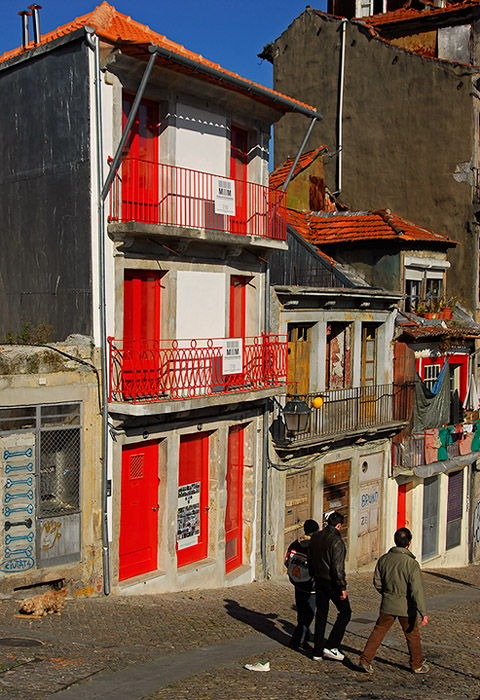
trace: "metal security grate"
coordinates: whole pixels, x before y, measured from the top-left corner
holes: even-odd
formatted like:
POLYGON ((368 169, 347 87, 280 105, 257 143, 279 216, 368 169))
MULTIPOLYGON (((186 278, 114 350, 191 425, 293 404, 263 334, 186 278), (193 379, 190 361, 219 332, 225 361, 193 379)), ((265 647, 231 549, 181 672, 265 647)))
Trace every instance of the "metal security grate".
POLYGON ((39 501, 39 516, 61 515, 71 513, 79 510, 80 483, 80 428, 64 429, 41 430, 40 435, 39 501))
POLYGON ((130 479, 138 479, 143 478, 143 462, 144 464, 143 454, 138 455, 131 456, 130 465, 130 479))

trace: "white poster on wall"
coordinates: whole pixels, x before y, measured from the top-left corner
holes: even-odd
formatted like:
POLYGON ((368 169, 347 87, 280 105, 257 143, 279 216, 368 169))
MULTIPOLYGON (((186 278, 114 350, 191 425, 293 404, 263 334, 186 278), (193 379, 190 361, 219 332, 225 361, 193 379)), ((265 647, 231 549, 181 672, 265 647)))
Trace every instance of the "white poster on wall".
POLYGON ((200 482, 183 485, 178 487, 177 524, 177 550, 184 549, 194 545, 198 544, 200 535, 200 482))
POLYGON ((223 375, 234 374, 241 374, 243 370, 243 338, 230 338, 223 341, 223 375))
POLYGON ((214 177, 214 199, 215 215, 235 215, 235 182, 229 179, 220 177, 214 177))

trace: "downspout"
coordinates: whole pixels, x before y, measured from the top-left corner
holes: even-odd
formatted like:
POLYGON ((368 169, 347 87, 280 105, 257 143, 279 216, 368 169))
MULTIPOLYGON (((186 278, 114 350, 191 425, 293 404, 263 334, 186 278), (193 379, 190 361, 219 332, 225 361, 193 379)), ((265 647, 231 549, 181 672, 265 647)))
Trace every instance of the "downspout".
POLYGON ((104 588, 104 594, 109 595, 111 590, 110 563, 110 551, 108 531, 108 496, 109 492, 108 473, 108 369, 106 319, 105 262, 105 201, 120 163, 121 155, 136 114, 156 58, 155 54, 151 54, 143 76, 109 171, 105 182, 101 188, 103 173, 102 120, 99 39, 93 28, 86 26, 86 40, 89 46, 95 53, 95 79, 96 89, 95 94, 96 110, 97 152, 97 174, 99 186, 98 216, 99 274, 99 301, 102 384, 101 390, 102 402, 102 549, 104 588))
POLYGON ((338 158, 337 175, 337 186, 335 195, 340 195, 343 183, 343 110, 344 94, 345 72, 346 31, 348 19, 344 18, 341 21, 341 43, 340 64, 339 87, 337 118, 337 150, 339 154, 338 158))
MULTIPOLYGON (((263 578, 266 578, 267 568, 266 553, 267 531, 268 497, 268 446, 269 432, 269 399, 265 403, 263 417, 263 430, 262 434, 263 438, 262 455, 262 490, 261 513, 261 547, 262 569, 263 578)), ((265 319, 264 323, 265 333, 269 335, 270 329, 270 267, 267 259, 265 262, 265 302, 264 307, 265 319)))
POLYGON ((103 575, 103 588, 105 596, 110 594, 110 554, 108 524, 108 388, 107 378, 108 374, 106 331, 105 255, 105 232, 104 199, 100 193, 100 188, 103 181, 103 158, 100 61, 99 52, 99 38, 91 28, 86 28, 86 39, 89 47, 94 51, 95 61, 95 96, 96 118, 96 145, 97 173, 99 192, 97 209, 98 215, 99 280, 100 345, 101 349, 101 364, 102 442, 102 549, 103 575))
MULTIPOLYGON (((266 401, 263 416, 263 438, 262 461, 262 490, 261 513, 261 547, 262 569, 263 577, 265 577, 267 569, 266 554, 267 527, 268 505, 268 473, 269 461, 268 457, 269 425, 269 400, 266 401)), ((313 116, 281 191, 285 192, 292 178, 300 158, 316 122, 323 118, 319 113, 313 116)), ((265 306, 264 304, 265 321, 264 325, 266 334, 270 334, 270 267, 267 259, 265 262, 265 306)))

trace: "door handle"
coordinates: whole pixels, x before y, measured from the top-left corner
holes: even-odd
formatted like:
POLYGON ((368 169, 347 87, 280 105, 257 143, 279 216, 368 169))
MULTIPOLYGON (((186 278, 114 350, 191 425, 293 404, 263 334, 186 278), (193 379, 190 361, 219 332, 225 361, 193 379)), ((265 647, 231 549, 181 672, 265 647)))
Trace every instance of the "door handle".
POLYGON ((156 512, 157 510, 158 512, 159 506, 160 505, 156 505, 158 506, 152 507, 152 511, 156 512))

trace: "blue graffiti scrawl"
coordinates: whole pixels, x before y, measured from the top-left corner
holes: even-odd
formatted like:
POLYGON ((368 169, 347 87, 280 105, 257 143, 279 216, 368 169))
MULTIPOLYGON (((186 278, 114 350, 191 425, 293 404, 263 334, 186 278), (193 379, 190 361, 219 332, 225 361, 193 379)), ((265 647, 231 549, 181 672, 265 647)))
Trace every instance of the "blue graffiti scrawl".
MULTIPOLYGON (((4 482, 3 494, 4 536, 4 558, 0 565, 0 571, 7 573, 19 573, 32 569, 35 565, 34 555, 35 547, 35 531, 33 527, 34 519, 24 516, 33 516, 35 508, 34 446, 22 446, 17 444, 5 445, 8 438, 2 441, 6 448, 3 452, 3 474, 7 477, 4 482), (12 528, 16 529, 10 532, 12 528)), ((18 441, 17 436, 13 440, 18 441)))

